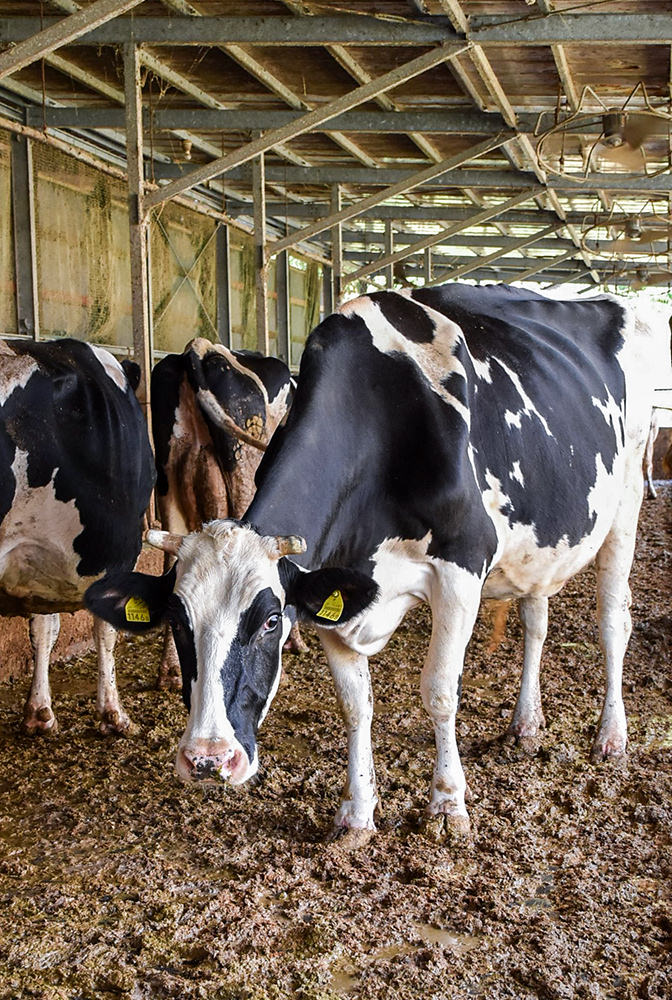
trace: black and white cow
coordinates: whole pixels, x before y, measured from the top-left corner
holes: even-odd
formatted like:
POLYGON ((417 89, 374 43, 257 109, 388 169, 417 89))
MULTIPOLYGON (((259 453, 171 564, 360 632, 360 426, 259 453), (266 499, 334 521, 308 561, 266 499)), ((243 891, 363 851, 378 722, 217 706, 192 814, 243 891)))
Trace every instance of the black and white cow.
POLYGON ((215 519, 242 516, 254 496, 254 476, 265 446, 286 413, 292 388, 291 373, 281 360, 250 351, 232 351, 223 346, 198 337, 189 343, 181 354, 169 354, 154 366, 151 380, 152 420, 157 470, 157 498, 162 525, 169 531, 186 533, 200 528, 203 523, 215 519))
POLYGON ((642 490, 641 464, 651 407, 646 358, 653 329, 624 303, 611 297, 559 302, 522 289, 455 284, 407 292, 378 292, 346 303, 311 334, 303 356, 298 387, 286 426, 277 432, 259 468, 257 493, 242 522, 217 521, 185 537, 152 531, 148 540, 178 556, 175 573, 160 579, 128 574, 99 582, 89 593, 89 606, 115 623, 129 599, 142 598, 152 622, 169 616, 180 654, 189 721, 178 750, 177 769, 181 778, 244 781, 257 769, 256 733, 278 685, 282 640, 294 612, 318 625, 348 733, 348 779, 336 820, 337 827, 372 830, 377 799, 370 736, 372 699, 367 657, 382 649, 410 607, 426 601, 432 609, 432 635, 421 679, 422 699, 434 726, 437 750, 427 818, 435 834, 468 829, 464 776, 456 744, 455 724, 465 652, 482 598, 518 598, 525 636, 523 678, 510 729, 516 737, 530 736, 543 725, 538 669, 547 626, 547 600, 591 560, 596 559, 600 632, 608 686, 592 754, 598 759, 625 753, 626 723, 621 691, 622 662, 630 631, 628 580, 642 490))
MULTIPOLYGON (((216 519, 240 517, 250 504, 255 492, 254 476, 268 441, 286 414, 291 398, 293 384, 289 368, 279 359, 248 351, 234 351, 201 337, 189 342, 181 354, 168 354, 153 367, 151 379, 152 423, 157 473, 156 495, 162 527, 170 532, 185 533, 200 529, 203 523, 216 519)), ((159 673, 159 687, 179 685, 180 668, 169 630, 166 635, 159 673)), ((301 642, 295 630, 296 644, 301 642)))
MULTIPOLYGON (((142 522, 154 481, 153 461, 144 418, 134 393, 140 369, 127 371, 107 350, 73 340, 35 343, 16 340, 0 343, 0 614, 30 616, 30 635, 34 656, 33 681, 24 712, 24 729, 32 734, 56 729, 48 678, 49 658, 60 628, 59 612, 82 609, 84 592, 92 582, 107 572, 133 568, 142 543, 142 522)), ((126 732, 131 724, 117 693, 113 655, 115 632, 106 622, 94 619, 94 633, 99 662, 97 705, 102 732, 126 732)))

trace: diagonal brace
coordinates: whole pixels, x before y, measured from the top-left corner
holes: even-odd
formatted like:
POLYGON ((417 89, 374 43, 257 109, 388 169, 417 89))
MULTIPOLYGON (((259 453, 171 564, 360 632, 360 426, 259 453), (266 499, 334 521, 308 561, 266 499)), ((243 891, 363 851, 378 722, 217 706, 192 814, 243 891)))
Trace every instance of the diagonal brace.
POLYGON ((451 43, 437 47, 325 105, 299 117, 294 121, 259 137, 228 154, 192 171, 187 175, 147 195, 144 202, 147 208, 153 207, 198 184, 222 174, 234 167, 244 164, 277 145, 314 129, 339 114, 361 104, 442 63, 455 57, 470 46, 451 43))
POLYGON ((96 0, 92 4, 76 12, 17 44, 0 55, 0 79, 18 71, 35 61, 49 54, 59 47, 69 43, 91 30, 140 4, 143 0, 96 0))
POLYGON ((434 164, 415 173, 408 178, 386 188, 315 222, 275 242, 267 248, 267 259, 334 226, 342 223, 380 204, 386 200, 409 191, 443 174, 504 144, 512 138, 512 132, 503 132, 498 135, 484 141, 450 158, 434 164))

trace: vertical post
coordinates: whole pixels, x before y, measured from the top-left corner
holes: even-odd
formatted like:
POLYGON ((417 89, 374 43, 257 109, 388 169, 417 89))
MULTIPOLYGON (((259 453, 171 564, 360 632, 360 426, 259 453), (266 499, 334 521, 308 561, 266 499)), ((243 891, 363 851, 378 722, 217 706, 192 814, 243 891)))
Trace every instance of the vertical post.
POLYGON ((39 337, 39 307, 37 291, 36 246, 32 152, 30 140, 18 135, 11 143, 11 175, 16 294, 15 298, 17 331, 20 335, 29 335, 36 339, 39 337))
POLYGON ((289 256, 287 251, 283 251, 276 257, 276 282, 277 304, 278 336, 278 356, 289 366, 291 362, 290 289, 289 256))
POLYGON ((265 176, 264 153, 253 159, 252 170, 254 215, 255 275, 257 350, 266 356, 270 353, 267 300, 267 276, 265 256, 266 232, 265 188, 265 176))
POLYGON ((332 314, 334 310, 333 287, 333 274, 331 265, 323 265, 322 280, 322 296, 323 318, 332 314))
POLYGON ((427 284, 432 281, 432 247, 427 247, 424 252, 424 279, 427 284))
MULTIPOLYGON (((385 227, 384 250, 385 257, 391 255, 394 251, 394 236, 392 220, 385 220, 385 227)), ((389 264, 384 268, 385 284, 387 289, 392 291, 394 280, 394 264, 389 264)))
POLYGON ((228 225, 219 222, 216 235, 216 313, 217 330, 220 342, 231 349, 231 307, 230 284, 230 237, 228 225))
POLYGON ((149 383, 152 357, 151 326, 149 307, 147 255, 148 237, 148 217, 145 212, 143 201, 143 159, 142 100, 140 80, 140 61, 135 43, 125 43, 124 48, 124 73, 127 161, 128 167, 128 200, 130 244, 131 294, 134 356, 141 369, 141 377, 137 395, 146 418, 151 437, 150 389, 149 383))
MULTIPOLYGON (((332 248, 332 309, 339 304, 341 298, 343 285, 342 258, 342 226, 338 224, 331 228, 332 248)), ((341 211, 341 188, 339 184, 334 184, 331 189, 331 198, 330 215, 341 211)))

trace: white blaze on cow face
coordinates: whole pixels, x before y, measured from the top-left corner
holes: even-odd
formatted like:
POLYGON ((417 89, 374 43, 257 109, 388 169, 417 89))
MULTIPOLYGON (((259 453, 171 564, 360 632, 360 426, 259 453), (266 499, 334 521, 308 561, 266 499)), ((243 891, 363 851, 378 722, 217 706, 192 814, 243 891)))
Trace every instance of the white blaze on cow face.
POLYGON ((276 539, 263 537, 233 521, 214 521, 184 539, 180 547, 171 617, 182 668, 184 694, 191 714, 179 747, 176 763, 178 775, 185 780, 227 780, 236 785, 245 781, 257 771, 256 731, 267 712, 280 680, 282 646, 292 622, 283 611, 285 593, 280 581, 278 565, 281 554, 276 539))

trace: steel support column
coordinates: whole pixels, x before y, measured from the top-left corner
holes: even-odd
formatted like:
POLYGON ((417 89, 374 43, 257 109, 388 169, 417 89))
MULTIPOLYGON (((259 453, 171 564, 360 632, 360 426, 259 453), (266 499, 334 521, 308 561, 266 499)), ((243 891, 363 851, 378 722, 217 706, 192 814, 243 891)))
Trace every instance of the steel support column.
POLYGON ((268 322, 267 293, 267 268, 265 260, 266 226, 264 156, 262 152, 253 162, 254 235, 255 259, 255 282, 257 350, 266 356, 270 353, 268 322))
POLYGON ((39 308, 37 290, 36 245, 33 179, 32 150, 30 140, 21 136, 15 136, 11 144, 11 182, 16 293, 15 297, 17 332, 37 339, 39 335, 39 308))
POLYGON ((232 347, 231 332, 230 265, 230 237, 228 225, 220 224, 217 229, 216 240, 216 318, 218 335, 221 343, 230 348, 232 347))
POLYGON ((278 357, 289 366, 291 360, 290 291, 289 256, 286 251, 277 256, 276 261, 277 322, 278 326, 278 357))
MULTIPOLYGON (((337 222, 331 230, 331 261, 332 309, 340 303, 343 287, 343 263, 342 230, 341 222, 337 222)), ((334 215, 341 211, 341 188, 339 184, 334 184, 331 189, 330 214, 334 215)))
MULTIPOLYGON (((391 257, 394 251, 394 233, 391 219, 385 222, 384 245, 384 253, 386 257, 391 257)), ((394 282, 394 264, 388 264, 384 270, 385 284, 387 289, 392 290, 394 282)))
POLYGON ((126 103, 126 135, 128 174, 128 203, 130 243, 131 293, 134 356, 141 369, 141 377, 137 395, 146 417, 151 432, 150 389, 149 381, 152 358, 152 334, 149 301, 147 252, 149 235, 149 225, 143 202, 143 147, 140 63, 136 46, 132 43, 124 45, 124 79, 126 103))

